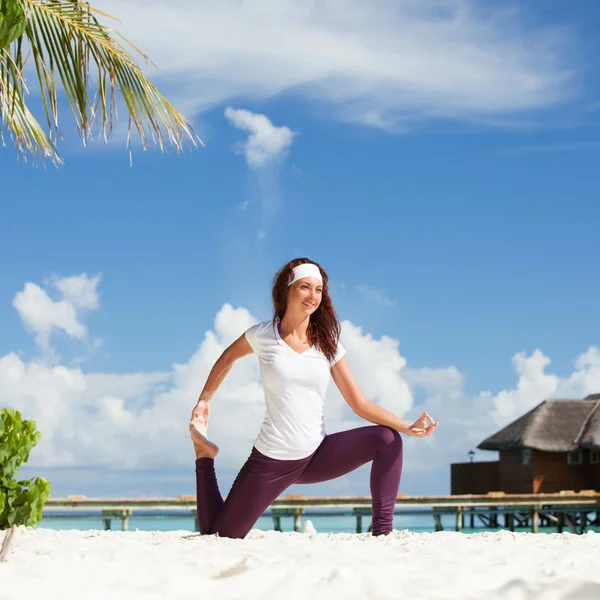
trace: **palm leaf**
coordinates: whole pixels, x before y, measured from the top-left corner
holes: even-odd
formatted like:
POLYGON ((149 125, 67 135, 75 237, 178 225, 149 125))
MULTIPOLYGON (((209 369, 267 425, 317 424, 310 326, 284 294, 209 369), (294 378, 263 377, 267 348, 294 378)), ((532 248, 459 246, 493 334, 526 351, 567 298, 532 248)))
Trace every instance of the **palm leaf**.
MULTIPOLYGON (((120 100, 128 114, 130 133, 132 126, 136 130, 142 147, 146 148, 151 141, 163 151, 168 142, 178 151, 182 150, 185 139, 191 141, 194 146, 202 142, 184 118, 146 77, 129 52, 111 35, 112 31, 99 22, 98 16, 112 18, 87 4, 70 0, 17 0, 23 8, 27 23, 23 37, 10 46, 11 61, 0 62, 0 72, 6 82, 0 91, 0 95, 9 95, 1 102, 8 112, 2 112, 2 121, 15 139, 23 135, 24 124, 32 126, 34 120, 30 113, 25 113, 23 72, 27 58, 31 56, 41 92, 49 134, 45 139, 55 141, 60 137, 58 99, 62 89, 70 107, 79 133, 84 143, 93 136, 95 130, 105 140, 111 135, 113 126, 118 116, 117 105, 120 100), (21 113, 19 129, 13 128, 17 111, 21 113)), ((16 147, 32 152, 30 142, 39 140, 39 125, 34 137, 32 128, 28 134, 28 143, 22 138, 16 147)), ((43 156, 51 156, 43 146, 38 144, 34 153, 43 156)), ((130 44, 134 51, 147 61, 147 57, 130 44)))
MULTIPOLYGON (((54 144, 48 137, 43 129, 27 107, 23 98, 23 84, 14 84, 12 79, 18 70, 11 57, 6 50, 1 50, 0 55, 0 117, 20 154, 25 156, 30 155, 40 159, 49 158, 56 164, 63 163, 54 144)), ((4 144, 3 132, 0 128, 0 138, 4 144)))

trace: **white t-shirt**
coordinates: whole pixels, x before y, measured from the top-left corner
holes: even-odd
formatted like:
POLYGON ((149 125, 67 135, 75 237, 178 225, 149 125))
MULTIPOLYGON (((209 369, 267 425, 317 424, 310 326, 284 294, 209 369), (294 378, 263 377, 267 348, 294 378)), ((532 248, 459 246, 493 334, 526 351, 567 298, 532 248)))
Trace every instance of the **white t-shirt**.
POLYGON ((278 332, 277 325, 270 320, 253 326, 245 332, 245 336, 253 350, 258 356, 266 403, 266 415, 254 445, 263 454, 271 458, 283 460, 293 460, 307 457, 315 451, 325 437, 324 420, 324 401, 330 378, 330 367, 347 353, 340 342, 333 361, 329 362, 322 352, 313 347, 300 354, 285 343, 278 332))

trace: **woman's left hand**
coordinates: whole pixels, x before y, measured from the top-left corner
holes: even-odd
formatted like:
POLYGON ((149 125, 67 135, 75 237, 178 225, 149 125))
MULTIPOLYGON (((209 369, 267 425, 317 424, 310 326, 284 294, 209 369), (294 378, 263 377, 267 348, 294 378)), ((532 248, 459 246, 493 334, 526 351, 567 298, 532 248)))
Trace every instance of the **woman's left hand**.
POLYGON ((406 432, 408 436, 417 437, 427 437, 431 435, 435 430, 439 423, 434 421, 430 415, 425 411, 421 416, 414 424, 410 426, 408 431, 406 432))

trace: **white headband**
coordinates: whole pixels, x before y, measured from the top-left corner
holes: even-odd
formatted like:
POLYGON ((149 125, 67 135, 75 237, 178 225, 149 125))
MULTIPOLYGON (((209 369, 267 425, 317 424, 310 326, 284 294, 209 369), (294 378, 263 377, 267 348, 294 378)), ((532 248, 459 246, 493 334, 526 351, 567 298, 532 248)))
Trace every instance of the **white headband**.
POLYGON ((300 279, 308 277, 312 277, 318 279, 321 283, 323 282, 321 273, 319 269, 315 264, 309 263, 304 263, 293 268, 293 272, 294 276, 292 280, 288 285, 288 287, 300 279))

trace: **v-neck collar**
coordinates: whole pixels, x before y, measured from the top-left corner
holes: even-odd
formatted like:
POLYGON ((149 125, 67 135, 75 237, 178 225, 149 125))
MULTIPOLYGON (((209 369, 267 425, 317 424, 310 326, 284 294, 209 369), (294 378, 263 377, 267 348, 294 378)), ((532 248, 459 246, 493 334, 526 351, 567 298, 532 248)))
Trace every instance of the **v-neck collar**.
POLYGON ((275 321, 275 334, 277 341, 288 349, 297 356, 303 356, 310 352, 315 347, 311 345, 307 350, 302 352, 298 352, 288 344, 284 341, 280 334, 279 330, 280 320, 275 321))

